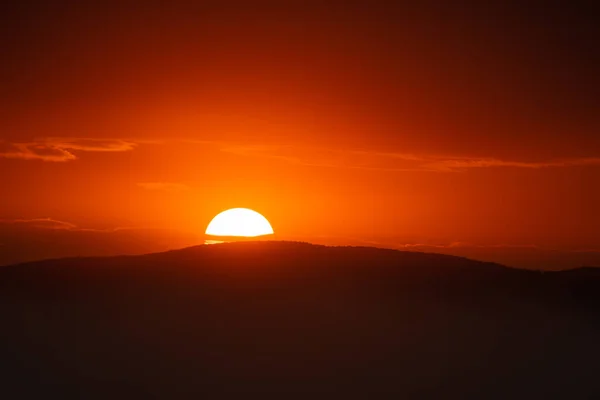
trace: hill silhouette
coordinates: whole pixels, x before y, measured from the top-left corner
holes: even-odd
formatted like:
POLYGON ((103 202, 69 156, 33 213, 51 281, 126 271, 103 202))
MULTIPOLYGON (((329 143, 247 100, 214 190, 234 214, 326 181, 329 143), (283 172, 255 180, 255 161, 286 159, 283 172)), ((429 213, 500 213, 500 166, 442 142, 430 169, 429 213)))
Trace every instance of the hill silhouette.
POLYGON ((70 398, 234 398, 250 394, 281 398, 397 397, 414 398, 594 398, 600 394, 596 373, 599 349, 600 270, 592 268, 546 273, 513 269, 458 257, 363 247, 330 247, 294 242, 261 241, 219 244, 139 256, 57 259, 0 268, 0 312, 3 322, 0 337, 0 375, 7 398, 39 398, 50 394, 70 398))

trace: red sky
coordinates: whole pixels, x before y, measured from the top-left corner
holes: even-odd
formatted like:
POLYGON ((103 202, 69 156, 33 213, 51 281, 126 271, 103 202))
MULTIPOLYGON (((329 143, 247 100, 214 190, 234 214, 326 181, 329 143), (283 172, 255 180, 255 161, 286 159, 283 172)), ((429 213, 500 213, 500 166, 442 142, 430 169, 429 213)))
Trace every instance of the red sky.
POLYGON ((28 248, 49 230, 68 227, 70 235, 41 240, 74 243, 101 254, 107 249, 72 241, 82 231, 122 232, 126 227, 131 236, 150 227, 185 232, 186 241, 165 233, 156 249, 194 243, 214 215, 229 207, 249 207, 269 218, 279 238, 350 244, 366 243, 390 247, 449 252, 526 267, 553 268, 600 262, 600 138, 597 27, 590 10, 576 3, 558 6, 546 2, 525 6, 505 1, 467 4, 462 8, 432 1, 409 7, 352 2, 288 2, 185 5, 70 4, 24 2, 2 9, 0 119, 1 232, 0 251, 28 248), (50 218, 61 223, 38 225, 39 218, 50 218))

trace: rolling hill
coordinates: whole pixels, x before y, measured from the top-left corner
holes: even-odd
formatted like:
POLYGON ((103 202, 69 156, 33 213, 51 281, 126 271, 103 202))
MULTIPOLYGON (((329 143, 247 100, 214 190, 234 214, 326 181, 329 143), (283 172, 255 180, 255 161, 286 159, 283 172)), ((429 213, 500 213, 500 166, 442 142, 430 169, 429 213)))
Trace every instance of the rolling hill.
POLYGON ((592 268, 546 273, 522 270, 450 256, 362 247, 330 247, 294 242, 259 241, 200 246, 141 256, 59 259, 0 267, 0 379, 6 398, 37 398, 50 395, 66 398, 235 398, 249 394, 265 397, 330 398, 353 397, 530 399, 535 398, 593 398, 600 395, 596 373, 600 352, 600 270, 592 268))

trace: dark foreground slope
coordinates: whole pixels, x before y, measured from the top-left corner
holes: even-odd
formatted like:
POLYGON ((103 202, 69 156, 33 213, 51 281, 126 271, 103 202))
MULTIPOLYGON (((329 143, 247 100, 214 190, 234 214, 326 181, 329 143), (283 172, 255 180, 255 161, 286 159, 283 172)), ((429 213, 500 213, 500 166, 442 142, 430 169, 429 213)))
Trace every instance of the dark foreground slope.
POLYGON ((3 398, 41 398, 49 395, 76 398, 237 398, 247 393, 280 398, 367 398, 371 397, 504 399, 509 398, 598 398, 600 392, 597 369, 600 358, 600 327, 599 323, 600 275, 594 268, 558 273, 521 271, 455 257, 367 248, 329 247, 283 242, 247 242, 198 247, 147 256, 63 259, 0 268, 0 381, 3 398))

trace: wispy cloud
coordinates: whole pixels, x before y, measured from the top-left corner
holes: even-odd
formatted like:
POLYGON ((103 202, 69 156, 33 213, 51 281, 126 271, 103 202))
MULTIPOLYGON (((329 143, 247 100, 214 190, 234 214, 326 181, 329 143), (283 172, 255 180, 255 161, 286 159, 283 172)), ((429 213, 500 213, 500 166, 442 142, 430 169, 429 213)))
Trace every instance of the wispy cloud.
POLYGON ((48 231, 52 230, 61 231, 86 232, 113 232, 123 230, 128 230, 137 229, 139 228, 121 227, 117 227, 105 229, 100 229, 81 227, 70 222, 49 218, 31 218, 29 219, 0 219, 0 227, 10 226, 14 228, 20 228, 28 230, 48 231))
POLYGON ((445 244, 432 244, 420 243, 398 244, 394 246, 400 249, 446 249, 461 248, 498 249, 541 249, 540 246, 532 244, 490 244, 482 245, 465 242, 452 242, 445 244))
MULTIPOLYGON (((461 172, 478 169, 501 168, 539 169, 550 168, 561 168, 583 166, 600 166, 600 157, 557 158, 538 161, 508 159, 495 157, 465 156, 403 152, 392 152, 288 145, 252 144, 235 144, 224 142, 205 140, 186 140, 180 139, 173 141, 215 146, 219 151, 245 157, 267 158, 291 164, 316 167, 352 169, 399 172, 461 172)), ((170 141, 150 141, 122 139, 76 138, 51 137, 25 142, 14 142, 0 141, 0 157, 27 160, 39 160, 53 162, 65 162, 78 159, 78 152, 125 152, 133 150, 142 143, 169 143, 170 141)), ((150 190, 185 191, 184 185, 158 182, 140 183, 140 186, 150 190)))
POLYGON ((283 161, 288 163, 308 166, 402 172, 409 171, 440 172, 460 172, 473 169, 494 168, 521 168, 530 169, 553 168, 581 166, 600 166, 600 157, 554 159, 543 161, 528 161, 512 160, 489 157, 478 157, 418 154, 410 153, 331 149, 308 147, 268 145, 227 145, 223 144, 219 147, 221 151, 242 156, 269 158, 283 161))
POLYGON ((35 218, 31 219, 0 219, 0 224, 6 224, 26 226, 41 229, 73 230, 78 228, 77 226, 71 223, 58 220, 50 218, 35 218))
POLYGON ((55 230, 60 231, 85 232, 106 233, 110 233, 122 231, 132 231, 141 230, 148 231, 159 228, 145 227, 135 227, 121 226, 97 229, 99 228, 82 227, 73 223, 52 218, 34 218, 24 219, 0 219, 0 228, 4 227, 21 228, 28 230, 47 231, 55 230))
POLYGON ((136 147, 138 143, 133 141, 118 139, 69 138, 45 138, 29 142, 0 142, 0 157, 7 158, 27 160, 38 160, 52 162, 64 162, 78 159, 76 152, 120 152, 131 151, 136 147))
POLYGON ((170 182, 143 182, 136 185, 147 190, 156 191, 162 191, 166 192, 175 193, 187 191, 191 189, 191 187, 187 185, 182 183, 170 182))
POLYGON ((482 168, 505 167, 537 169, 546 168, 575 167, 573 166, 596 166, 600 165, 600 157, 557 159, 539 162, 516 161, 512 160, 505 160, 494 158, 468 158, 464 157, 460 158, 452 158, 444 159, 440 157, 435 161, 429 161, 424 165, 435 170, 451 172, 475 168, 482 168))

